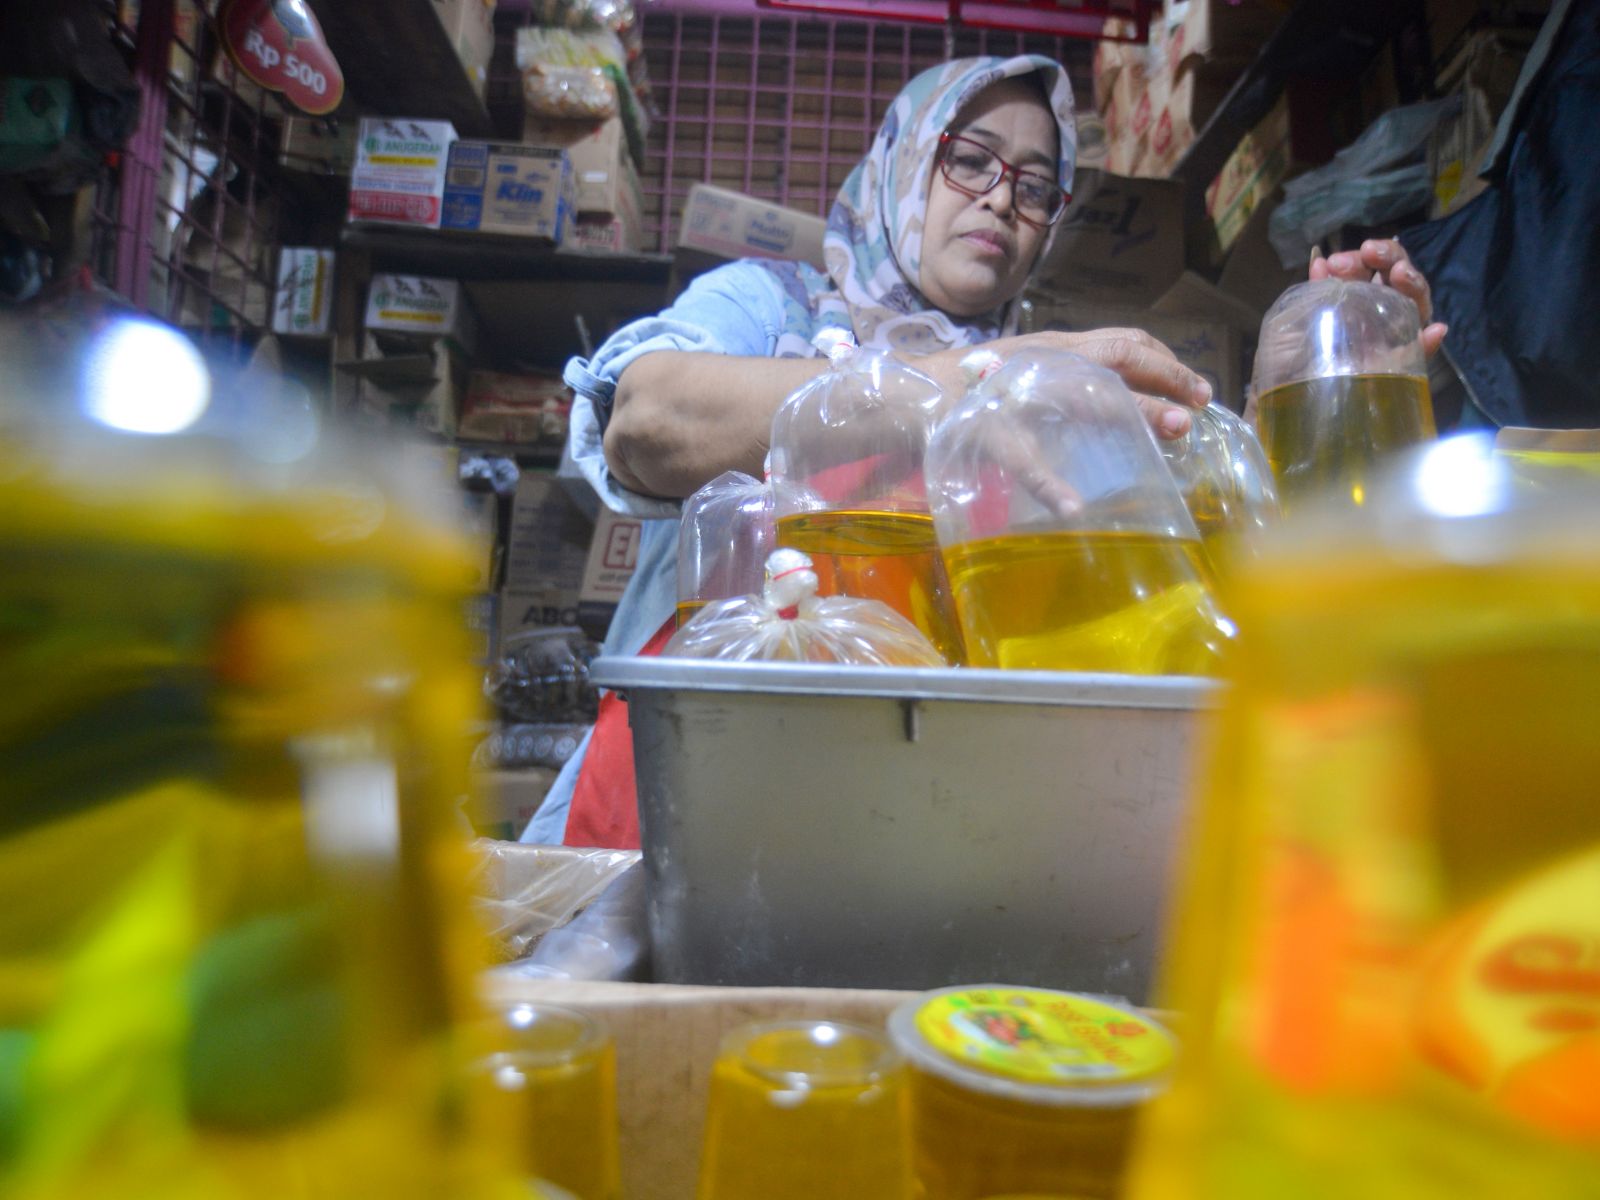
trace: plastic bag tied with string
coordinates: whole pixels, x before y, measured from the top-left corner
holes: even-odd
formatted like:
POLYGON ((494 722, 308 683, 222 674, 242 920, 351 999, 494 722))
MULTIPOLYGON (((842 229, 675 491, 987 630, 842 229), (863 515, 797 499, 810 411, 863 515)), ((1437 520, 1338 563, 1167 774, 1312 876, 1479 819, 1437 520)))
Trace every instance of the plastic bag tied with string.
POLYGON ((1277 519, 1280 512, 1276 486, 1266 455, 1252 427, 1221 404, 1213 403, 1191 412, 1191 429, 1182 438, 1159 441, 1160 448, 1194 522, 1210 565, 1217 574, 1229 572, 1236 563, 1255 556, 1256 535, 1277 519))
POLYGON ((1436 436, 1418 310, 1413 301, 1393 289, 1375 284, 1327 280, 1296 285, 1285 292, 1264 317, 1251 387, 1256 407, 1256 427, 1278 483, 1283 508, 1287 512, 1313 493, 1337 493, 1353 508, 1365 504, 1372 466, 1398 451, 1436 436))
POLYGON ((771 487, 742 472, 723 472, 684 501, 679 529, 677 569, 677 620, 679 628, 710 601, 752 594, 761 590, 767 557, 776 545, 771 487))
POLYGON ((1037 349, 1002 360, 987 351, 968 356, 969 392, 932 438, 926 461, 931 505, 971 666, 1151 674, 1212 674, 1235 630, 1216 604, 1198 533, 1136 401, 1118 376, 1073 354, 1037 349))
POLYGON ((672 637, 663 651, 664 656, 741 661, 781 661, 893 666, 943 666, 945 662, 935 647, 909 622, 881 602, 851 596, 818 596, 818 576, 809 557, 799 551, 778 549, 768 559, 761 593, 709 603, 672 637))
POLYGON ((931 379, 884 352, 857 349, 846 334, 827 330, 817 341, 829 354, 830 368, 790 396, 773 417, 771 463, 778 545, 802 551, 812 558, 822 595, 845 595, 881 601, 917 626, 951 664, 962 661, 960 637, 929 514, 923 468, 926 446, 943 401, 942 389, 931 379))

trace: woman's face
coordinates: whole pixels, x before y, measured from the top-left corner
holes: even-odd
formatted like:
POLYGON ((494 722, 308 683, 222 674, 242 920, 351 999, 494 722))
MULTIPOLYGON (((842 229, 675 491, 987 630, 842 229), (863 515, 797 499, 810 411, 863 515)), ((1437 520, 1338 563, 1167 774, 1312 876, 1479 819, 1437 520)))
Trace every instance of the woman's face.
MULTIPOLYGON (((1049 231, 1019 219, 1013 204, 1013 184, 1009 176, 988 193, 976 197, 955 189, 936 168, 929 188, 918 287, 931 303, 953 316, 969 317, 989 312, 1020 292, 1049 231)), ((949 132, 980 142, 1008 163, 1057 179, 1058 139, 1056 122, 1033 83, 1009 78, 987 88, 960 116, 949 132)))

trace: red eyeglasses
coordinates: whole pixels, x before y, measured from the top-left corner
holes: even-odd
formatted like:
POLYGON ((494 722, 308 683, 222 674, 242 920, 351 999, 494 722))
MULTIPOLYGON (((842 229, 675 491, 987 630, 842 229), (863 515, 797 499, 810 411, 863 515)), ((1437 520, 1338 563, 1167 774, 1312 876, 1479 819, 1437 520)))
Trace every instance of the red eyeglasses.
POLYGON ((1005 161, 982 143, 946 131, 940 134, 940 168, 947 181, 958 190, 973 196, 988 194, 1008 176, 1012 178, 1012 200, 1019 219, 1039 227, 1049 227, 1059 220, 1070 200, 1070 194, 1049 177, 1017 167, 1005 161))

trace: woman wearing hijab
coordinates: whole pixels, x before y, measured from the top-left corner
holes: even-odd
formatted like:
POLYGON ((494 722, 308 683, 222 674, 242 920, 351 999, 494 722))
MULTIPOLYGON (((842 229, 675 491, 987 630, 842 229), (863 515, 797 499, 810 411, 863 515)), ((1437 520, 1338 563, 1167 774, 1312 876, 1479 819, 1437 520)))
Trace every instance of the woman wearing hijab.
MULTIPOLYGON (((1070 350, 1115 370, 1131 386, 1159 436, 1180 437, 1190 424, 1185 408, 1207 403, 1210 387, 1149 335, 1132 328, 1016 336, 1016 304, 1068 202, 1074 170, 1075 132, 1070 82, 1059 64, 1039 56, 956 60, 918 74, 893 101, 867 155, 848 177, 831 212, 825 242, 826 273, 804 264, 751 259, 726 265, 697 278, 667 311, 621 328, 589 360, 573 359, 564 377, 576 394, 569 443, 570 458, 609 508, 645 519, 636 572, 620 603, 603 650, 622 655, 657 651, 673 627, 678 501, 727 469, 760 477, 773 415, 788 395, 827 367, 811 340, 824 329, 847 329, 860 345, 891 350, 956 394, 964 388, 958 364, 972 346, 988 343, 1000 354, 1030 343, 1070 350)), ((558 779, 523 840, 593 846, 637 846, 632 757, 624 710, 608 696, 593 733, 558 779)), ((1352 264, 1319 259, 1311 273, 1363 279, 1378 270, 1426 308, 1426 286, 1395 242, 1368 242, 1352 264)))

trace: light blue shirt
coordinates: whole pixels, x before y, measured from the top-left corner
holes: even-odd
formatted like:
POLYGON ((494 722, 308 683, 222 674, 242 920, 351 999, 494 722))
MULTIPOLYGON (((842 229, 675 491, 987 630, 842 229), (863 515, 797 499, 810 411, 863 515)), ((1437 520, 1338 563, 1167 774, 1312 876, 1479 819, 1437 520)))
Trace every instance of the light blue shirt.
MULTIPOLYGON (((644 496, 623 486, 607 469, 602 438, 611 414, 618 381, 626 367, 645 354, 668 350, 773 358, 784 327, 784 294, 777 278, 751 260, 724 265, 695 279, 670 307, 658 315, 634 321, 618 330, 587 360, 577 356, 568 363, 563 377, 575 396, 561 474, 568 478, 581 478, 613 512, 644 518, 636 570, 621 598, 602 649, 605 655, 635 655, 674 613, 677 598, 676 567, 680 502, 644 496)), ((573 790, 590 741, 587 736, 566 765, 521 837, 524 842, 558 844, 562 841, 573 790)))

